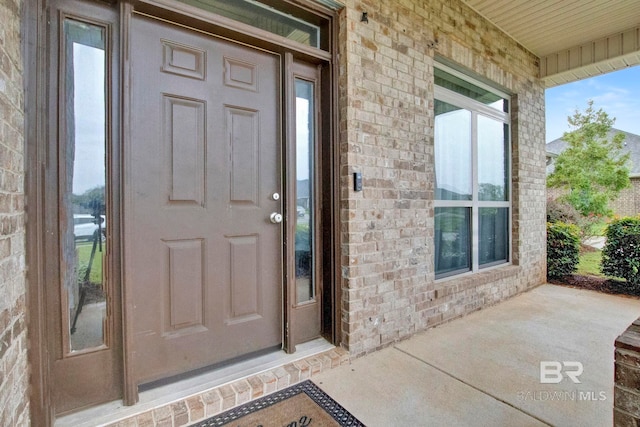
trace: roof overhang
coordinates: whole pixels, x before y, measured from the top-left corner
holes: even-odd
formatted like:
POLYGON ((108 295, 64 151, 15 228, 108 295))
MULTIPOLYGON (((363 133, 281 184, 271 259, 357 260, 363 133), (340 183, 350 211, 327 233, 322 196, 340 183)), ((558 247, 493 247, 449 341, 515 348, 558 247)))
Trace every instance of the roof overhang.
POLYGON ((640 6, 637 1, 621 0, 462 0, 468 5, 506 33, 540 59, 540 78, 550 87, 594 76, 640 64, 640 6))

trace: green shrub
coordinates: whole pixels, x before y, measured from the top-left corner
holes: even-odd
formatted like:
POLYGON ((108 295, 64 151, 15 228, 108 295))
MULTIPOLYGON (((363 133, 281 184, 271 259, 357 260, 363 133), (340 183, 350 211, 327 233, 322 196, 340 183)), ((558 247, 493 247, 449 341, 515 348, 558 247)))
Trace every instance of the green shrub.
POLYGON ((630 283, 634 285, 640 285, 640 216, 617 219, 611 222, 607 228, 606 235, 606 243, 602 253, 602 273, 608 276, 624 278, 630 283))
POLYGON ((547 277, 551 279, 558 279, 575 272, 579 261, 579 252, 580 248, 579 231, 578 227, 574 225, 561 222, 555 222, 553 223, 547 223, 547 277))

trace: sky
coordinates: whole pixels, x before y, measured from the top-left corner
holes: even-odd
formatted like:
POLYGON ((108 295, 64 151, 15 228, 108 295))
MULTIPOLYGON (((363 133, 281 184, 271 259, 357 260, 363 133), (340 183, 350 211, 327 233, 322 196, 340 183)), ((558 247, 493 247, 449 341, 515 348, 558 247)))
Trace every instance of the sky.
POLYGON ((80 44, 75 42, 73 46, 74 70, 74 108, 75 142, 73 186, 73 194, 80 195, 90 189, 105 185, 105 109, 104 50, 80 44))
POLYGON ((635 66, 607 74, 547 89, 545 94, 546 100, 546 143, 561 137, 563 133, 570 130, 567 120, 568 116, 573 115, 576 109, 583 111, 587 108, 587 103, 589 99, 593 100, 595 110, 602 109, 611 117, 616 118, 614 127, 620 130, 640 135, 640 66, 635 66))

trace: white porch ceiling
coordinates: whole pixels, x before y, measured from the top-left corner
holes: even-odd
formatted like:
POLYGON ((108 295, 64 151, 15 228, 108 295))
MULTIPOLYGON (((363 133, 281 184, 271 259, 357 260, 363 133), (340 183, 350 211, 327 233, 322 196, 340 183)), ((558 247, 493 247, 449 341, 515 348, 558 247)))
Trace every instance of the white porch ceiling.
POLYGON ((581 79, 640 64, 640 0, 462 0, 468 5, 508 34, 527 49, 540 58, 540 76, 549 87, 581 79))

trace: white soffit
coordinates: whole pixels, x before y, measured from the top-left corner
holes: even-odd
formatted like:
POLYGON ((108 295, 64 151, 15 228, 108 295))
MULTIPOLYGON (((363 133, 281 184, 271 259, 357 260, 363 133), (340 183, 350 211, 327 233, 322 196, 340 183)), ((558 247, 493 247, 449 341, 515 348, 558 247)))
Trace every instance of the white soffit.
POLYGON ((344 4, 338 1, 332 0, 313 0, 317 3, 332 9, 337 10, 344 8, 344 4))
POLYGON ((640 64, 640 0, 462 0, 468 5, 505 32, 523 46, 541 59, 540 75, 549 87, 640 64))

